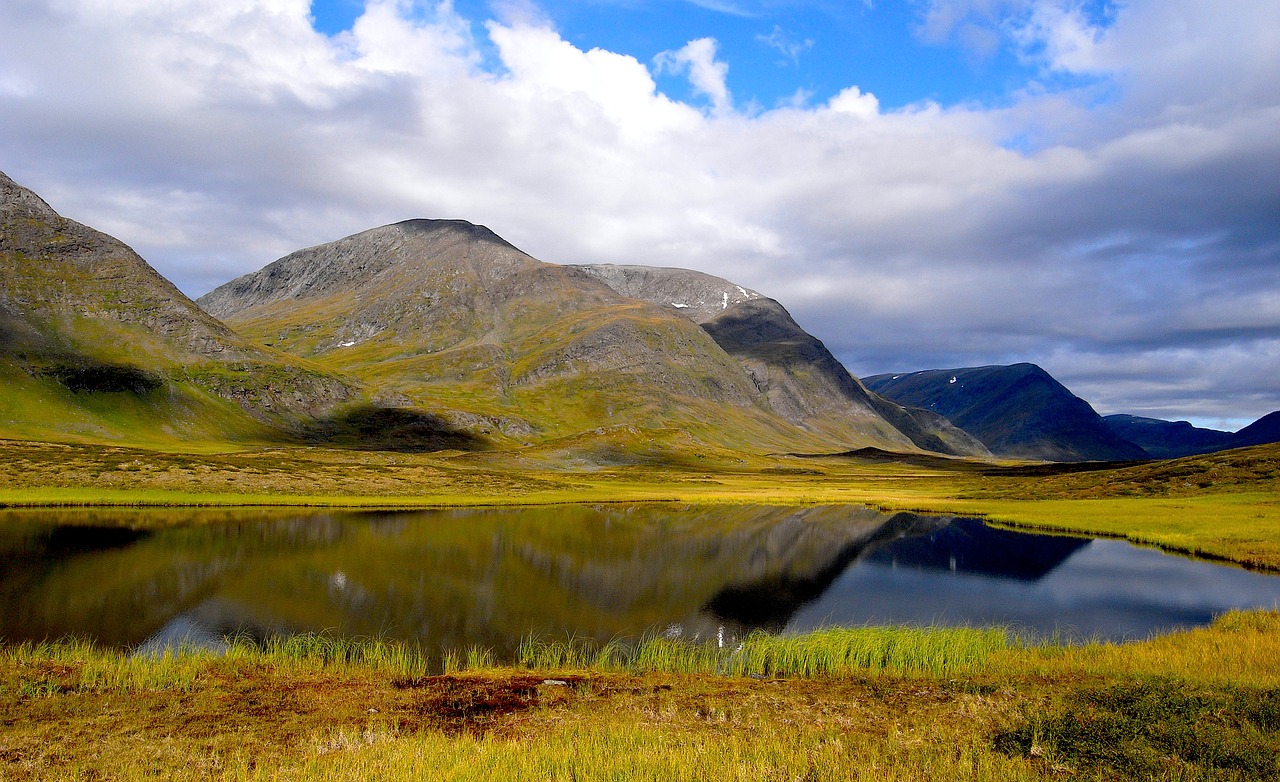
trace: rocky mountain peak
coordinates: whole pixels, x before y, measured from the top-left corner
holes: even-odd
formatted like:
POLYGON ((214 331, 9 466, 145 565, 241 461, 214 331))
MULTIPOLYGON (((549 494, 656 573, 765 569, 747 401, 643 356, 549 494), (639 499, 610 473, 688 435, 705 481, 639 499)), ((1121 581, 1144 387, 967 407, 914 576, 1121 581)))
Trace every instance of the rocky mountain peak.
MULTIPOLYGON (((38 217, 43 218, 56 217, 54 210, 42 199, 32 191, 19 185, 4 173, 0 171, 0 219, 7 223, 15 217, 38 217)), ((0 234, 0 241, 5 241, 5 236, 0 234)))
POLYGON ((414 219, 367 230, 332 242, 298 250, 253 273, 237 278, 198 299, 201 306, 216 317, 226 318, 252 308, 285 301, 319 300, 346 291, 422 288, 436 289, 461 276, 483 283, 496 281, 518 270, 536 266, 539 262, 509 244, 486 227, 459 220, 414 219))

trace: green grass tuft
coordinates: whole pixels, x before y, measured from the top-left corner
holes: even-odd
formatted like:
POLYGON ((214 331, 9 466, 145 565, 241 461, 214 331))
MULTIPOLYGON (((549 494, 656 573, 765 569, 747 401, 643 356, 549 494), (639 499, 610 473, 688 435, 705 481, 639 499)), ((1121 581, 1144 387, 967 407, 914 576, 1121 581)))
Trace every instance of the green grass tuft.
POLYGON ((519 665, 536 669, 584 669, 640 673, 717 674, 736 676, 777 677, 816 677, 891 670, 943 674, 971 668, 985 661, 991 654, 1009 649, 1013 643, 1010 633, 1002 628, 950 628, 870 627, 825 629, 794 637, 754 631, 740 642, 722 645, 717 640, 691 641, 655 636, 630 646, 616 641, 603 645, 587 640, 545 641, 532 636, 523 640, 518 651, 519 665))

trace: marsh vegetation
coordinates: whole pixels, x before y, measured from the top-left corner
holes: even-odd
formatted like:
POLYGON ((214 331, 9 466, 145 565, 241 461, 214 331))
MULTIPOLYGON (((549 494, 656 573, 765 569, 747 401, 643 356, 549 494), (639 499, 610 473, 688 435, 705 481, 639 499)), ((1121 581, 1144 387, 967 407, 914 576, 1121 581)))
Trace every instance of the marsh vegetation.
POLYGON ((303 636, 264 644, 233 640, 223 655, 191 650, 139 656, 76 642, 7 646, 0 655, 0 762, 8 779, 52 778, 363 779, 375 778, 500 779, 849 779, 1005 779, 1094 778, 1263 779, 1280 772, 1280 613, 1237 611, 1208 627, 1127 645, 1022 646, 993 631, 864 629, 789 639, 757 638, 756 664, 725 671, 723 653, 709 646, 660 640, 632 650, 530 644, 517 666, 493 667, 481 649, 461 650, 439 660, 400 644, 303 636))

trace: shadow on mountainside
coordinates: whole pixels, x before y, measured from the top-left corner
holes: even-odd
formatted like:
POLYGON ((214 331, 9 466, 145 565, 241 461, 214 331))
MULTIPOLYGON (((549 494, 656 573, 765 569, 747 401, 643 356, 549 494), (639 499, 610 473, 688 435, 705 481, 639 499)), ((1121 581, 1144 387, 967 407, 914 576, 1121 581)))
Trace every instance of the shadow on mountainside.
POLYGON ((54 379, 66 388, 75 393, 130 393, 140 397, 165 385, 160 377, 137 367, 121 364, 87 363, 52 366, 39 373, 54 379))
MULTIPOLYGON (((142 397, 165 386, 164 378, 158 374, 138 366, 124 363, 102 361, 74 351, 31 348, 30 340, 8 342, 11 332, 0 319, 0 358, 9 359, 30 376, 52 380, 75 394, 113 394, 124 393, 142 397)), ((26 335, 18 334, 19 340, 26 335)))
POLYGON ((303 426, 299 433, 306 442, 356 450, 410 452, 426 452, 446 450, 478 451, 487 449, 489 444, 486 439, 454 426, 440 416, 411 408, 397 408, 362 405, 354 408, 348 408, 303 426))

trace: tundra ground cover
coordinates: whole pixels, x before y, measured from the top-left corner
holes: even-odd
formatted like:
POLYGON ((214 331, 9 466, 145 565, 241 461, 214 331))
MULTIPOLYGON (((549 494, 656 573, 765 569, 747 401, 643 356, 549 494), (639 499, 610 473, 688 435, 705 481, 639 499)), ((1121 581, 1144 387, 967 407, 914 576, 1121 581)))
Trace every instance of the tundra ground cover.
POLYGON ((665 656, 639 650, 585 662, 568 650, 558 665, 544 644, 516 667, 494 668, 480 649, 437 655, 392 643, 305 637, 260 645, 235 640, 224 655, 190 650, 162 655, 134 655, 73 642, 0 648, 0 768, 7 779, 78 778, 330 779, 407 778, 460 779, 770 779, 1047 779, 1068 775, 1084 778, 1262 779, 1280 772, 1280 613, 1233 611, 1212 626, 1138 643, 1068 647, 990 643, 994 631, 869 629, 781 640, 795 647, 863 646, 891 638, 905 650, 945 647, 965 653, 932 670, 912 657, 847 660, 845 667, 777 668, 764 675, 689 670, 688 660, 712 660, 711 650, 690 648, 665 656), (446 659, 454 660, 448 673, 434 673, 446 659))

